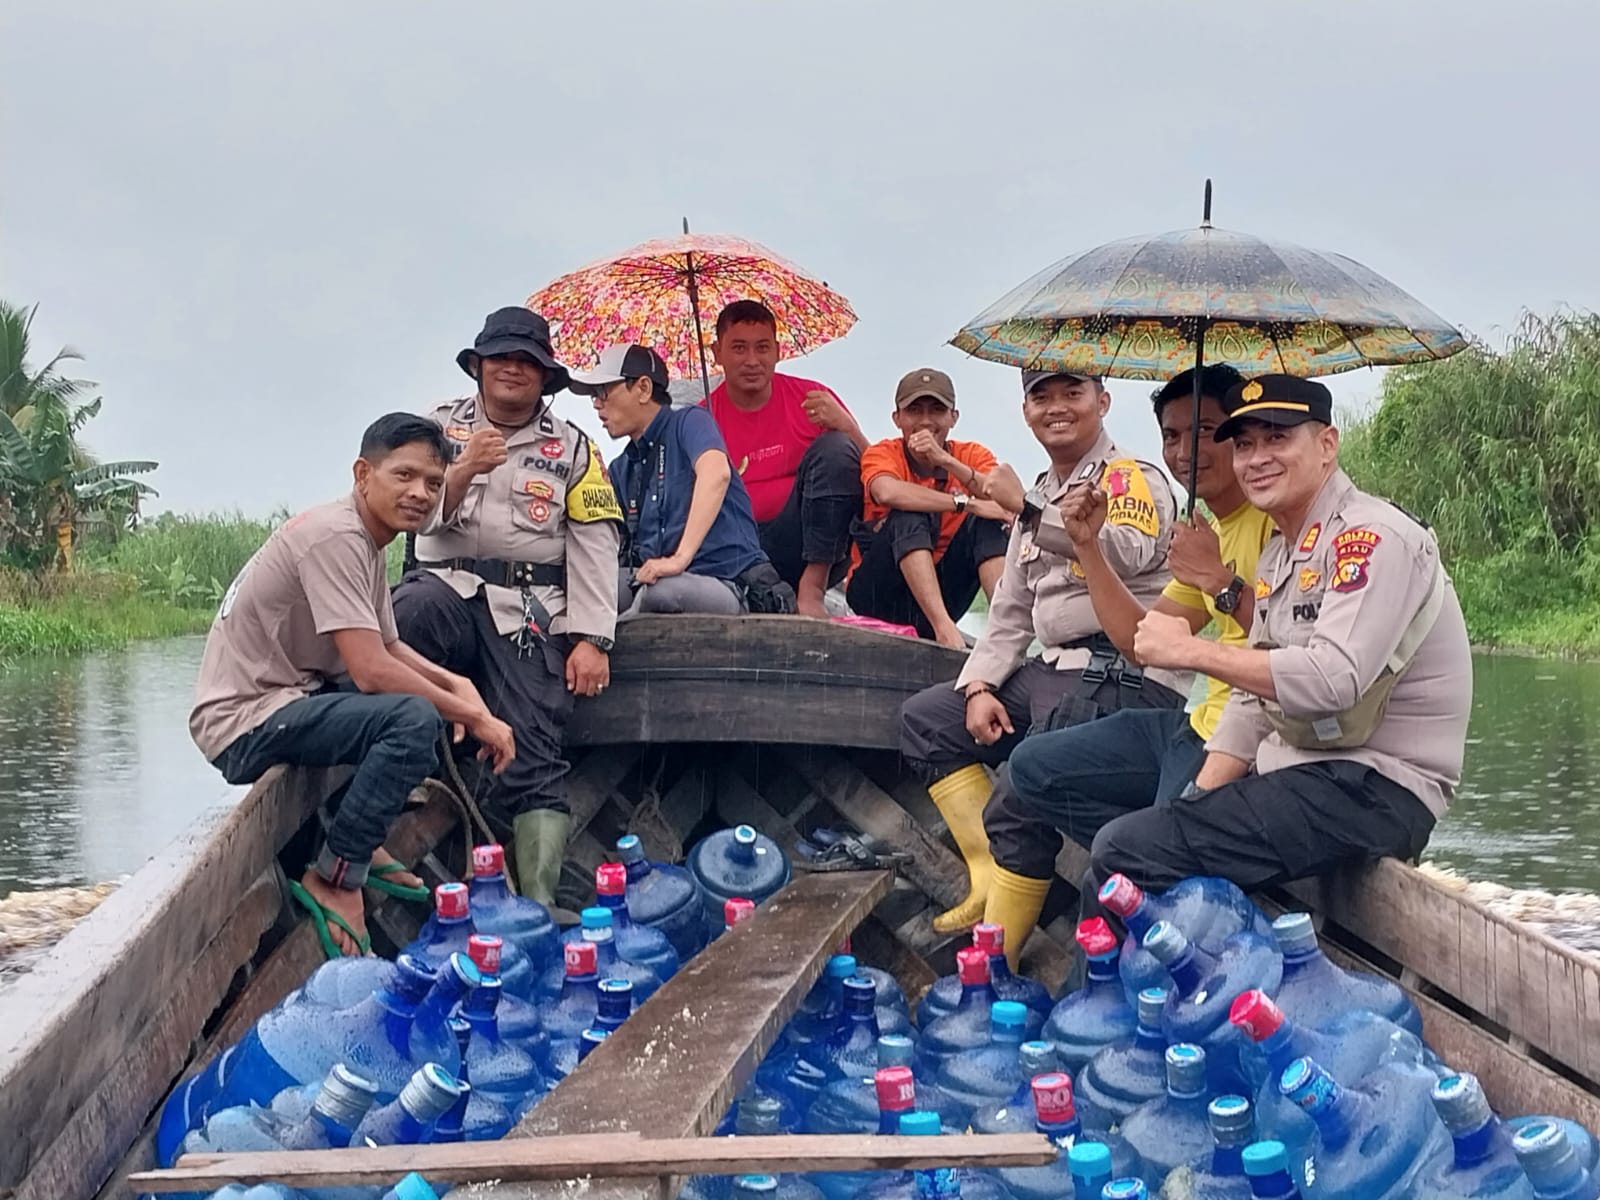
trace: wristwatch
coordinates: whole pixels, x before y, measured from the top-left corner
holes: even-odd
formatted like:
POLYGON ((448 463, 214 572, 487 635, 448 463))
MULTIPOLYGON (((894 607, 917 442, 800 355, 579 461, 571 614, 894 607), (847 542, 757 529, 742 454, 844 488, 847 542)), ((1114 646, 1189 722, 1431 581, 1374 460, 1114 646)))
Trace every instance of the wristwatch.
POLYGON ((1235 612, 1246 585, 1244 580, 1236 574, 1226 588, 1212 596, 1213 605, 1219 613, 1228 614, 1235 612))
POLYGON ((577 640, 590 643, 603 652, 608 654, 613 650, 615 643, 614 639, 602 635, 581 633, 575 635, 577 640))
POLYGON ((969 496, 961 492, 953 492, 951 495, 954 507, 953 510, 956 513, 962 513, 966 510, 969 500, 969 496))

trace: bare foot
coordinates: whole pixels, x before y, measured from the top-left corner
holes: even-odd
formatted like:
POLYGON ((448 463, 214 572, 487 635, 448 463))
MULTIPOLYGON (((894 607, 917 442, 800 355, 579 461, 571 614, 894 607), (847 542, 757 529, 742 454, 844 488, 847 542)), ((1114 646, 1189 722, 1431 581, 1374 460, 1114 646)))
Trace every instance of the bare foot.
MULTIPOLYGON (((336 913, 360 935, 365 937, 366 931, 362 894, 360 890, 338 888, 326 882, 314 868, 308 868, 301 878, 301 884, 322 907, 336 913)), ((359 956, 363 953, 358 944, 337 924, 330 920, 328 924, 329 933, 342 954, 349 956, 359 956)))
POLYGON ((824 604, 821 598, 812 599, 808 597, 797 598, 797 614, 805 616, 826 619, 828 615, 824 604))
POLYGON ((940 645, 957 650, 964 650, 968 647, 959 629, 952 623, 935 630, 935 639, 940 645))
MULTIPOLYGON (((425 886, 420 878, 412 872, 406 871, 390 872, 385 878, 398 885, 408 887, 421 887, 425 886)), ((371 859, 371 865, 378 866, 393 863, 397 861, 386 849, 380 847, 373 852, 371 859)))

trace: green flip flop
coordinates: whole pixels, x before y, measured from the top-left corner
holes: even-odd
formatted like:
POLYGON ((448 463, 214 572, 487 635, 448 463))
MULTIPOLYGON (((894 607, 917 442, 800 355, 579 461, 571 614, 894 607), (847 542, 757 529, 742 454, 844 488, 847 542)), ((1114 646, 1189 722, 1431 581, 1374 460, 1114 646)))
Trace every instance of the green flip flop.
POLYGON ((324 906, 298 881, 288 880, 288 889, 293 899, 305 909, 312 919, 322 948, 327 958, 333 959, 345 956, 333 938, 329 928, 330 922, 344 931, 358 946, 363 955, 371 953, 370 935, 358 935, 340 914, 324 906))
POLYGON ((401 872, 410 872, 410 868, 396 861, 384 864, 373 864, 369 867, 366 885, 384 893, 400 899, 415 902, 427 902, 432 894, 426 887, 403 885, 386 877, 401 872))

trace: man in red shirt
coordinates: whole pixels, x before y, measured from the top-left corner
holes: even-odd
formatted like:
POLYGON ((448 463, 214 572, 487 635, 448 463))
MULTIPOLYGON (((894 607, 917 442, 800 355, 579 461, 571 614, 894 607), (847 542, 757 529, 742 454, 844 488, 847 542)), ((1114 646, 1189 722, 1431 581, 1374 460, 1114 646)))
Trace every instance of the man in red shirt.
POLYGON ((745 485, 759 529, 762 547, 782 578, 795 589, 800 614, 824 617, 823 597, 827 588, 841 579, 849 563, 851 524, 861 510, 860 454, 868 444, 856 421, 834 393, 818 382, 775 372, 778 359, 775 317, 755 299, 730 303, 718 316, 713 352, 725 378, 705 401, 726 445, 731 464, 745 485))

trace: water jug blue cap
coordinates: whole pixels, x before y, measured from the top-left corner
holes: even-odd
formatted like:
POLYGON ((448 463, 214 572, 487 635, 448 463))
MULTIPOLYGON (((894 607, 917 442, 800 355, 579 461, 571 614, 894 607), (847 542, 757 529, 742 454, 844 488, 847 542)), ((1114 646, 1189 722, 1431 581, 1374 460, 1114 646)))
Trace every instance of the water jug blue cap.
POLYGON ((1225 1095, 1212 1100, 1208 1107, 1208 1123, 1214 1139, 1220 1146, 1241 1146, 1249 1142, 1254 1124, 1250 1102, 1244 1097, 1236 1095, 1225 1095))
POLYGON ((757 840, 757 831, 752 827, 742 823, 734 829, 734 841, 742 845, 754 845, 757 840))
POLYGON ((1432 1099, 1440 1119, 1453 1134, 1469 1133, 1482 1127, 1492 1117, 1492 1111, 1480 1084, 1474 1075, 1465 1072, 1444 1077, 1433 1088, 1432 1099))
POLYGON ((1142 947, 1164 965, 1172 963, 1188 946, 1188 941, 1182 931, 1168 921, 1156 921, 1147 931, 1142 941, 1142 947))
POLYGON ((1108 1146, 1100 1141, 1077 1140, 1068 1151, 1068 1166, 1070 1174, 1077 1177, 1091 1178, 1109 1173, 1111 1169, 1111 1154, 1108 1146))
POLYGON ((902 1135, 938 1135, 941 1131, 940 1119, 936 1112, 918 1112, 902 1113, 899 1119, 898 1132, 902 1135))
POLYGON ((1307 1056, 1294 1060, 1283 1072, 1279 1081, 1279 1093, 1313 1116, 1328 1110, 1339 1097, 1339 1088, 1331 1076, 1307 1056))
POLYGON ((828 978, 842 980, 847 979, 856 974, 857 966, 857 961, 852 955, 844 954, 835 954, 828 959, 825 970, 828 978))
POLYGON ((610 928, 613 923, 612 911, 608 908, 600 906, 591 906, 583 909, 580 914, 582 929, 593 929, 610 928))
POLYGON ((1176 1096, 1195 1096, 1205 1093, 1206 1053, 1202 1047, 1189 1043, 1179 1043, 1168 1047, 1165 1053, 1165 1065, 1167 1085, 1169 1093, 1176 1096))
POLYGON ((636 851, 642 850, 641 842, 637 835, 631 833, 620 836, 616 843, 617 851, 626 855, 636 851))
POLYGON ((1273 921, 1271 926, 1274 939, 1281 953, 1302 952, 1317 948, 1317 936, 1311 914, 1303 912, 1289 912, 1281 915, 1273 921))
POLYGON ((419 1174, 412 1172, 403 1177, 391 1191, 396 1200, 438 1200, 437 1193, 419 1174))
POLYGON ((1023 1028, 1026 1024, 1027 1012, 1026 1006, 1016 1001, 1002 1000, 991 1003, 990 1016, 992 1025, 1017 1029, 1023 1028))
POLYGON ((452 953, 447 961, 447 965, 461 983, 470 988, 478 986, 487 978, 472 959, 465 953, 457 951, 452 953))
POLYGON ((1581 1169, 1567 1131, 1557 1120, 1538 1120, 1524 1126, 1513 1135, 1513 1149, 1520 1164, 1537 1190, 1562 1181, 1569 1175, 1575 1174, 1581 1169))
POLYGON ((1287 1171, 1287 1152, 1283 1143, 1276 1140, 1263 1140, 1246 1146, 1241 1155, 1243 1168, 1247 1176, 1265 1176, 1287 1171))
POLYGON ((627 994, 631 996, 633 984, 630 980, 618 978, 609 978, 599 981, 597 987, 602 994, 627 994))
POLYGON ((1139 1024, 1150 1030, 1159 1030, 1168 994, 1163 987, 1144 988, 1137 997, 1137 1019, 1139 1024))
POLYGON ((1148 1190, 1143 1181, 1135 1178, 1125 1178, 1112 1181, 1104 1186, 1101 1193, 1102 1200, 1147 1200, 1148 1190))
POLYGON ((758 1193, 775 1193, 778 1188, 778 1180, 773 1175, 759 1174, 747 1174, 736 1177, 735 1182, 736 1189, 743 1192, 758 1193))

